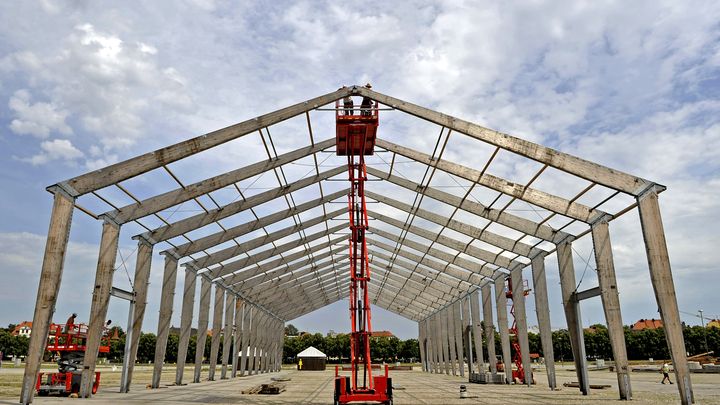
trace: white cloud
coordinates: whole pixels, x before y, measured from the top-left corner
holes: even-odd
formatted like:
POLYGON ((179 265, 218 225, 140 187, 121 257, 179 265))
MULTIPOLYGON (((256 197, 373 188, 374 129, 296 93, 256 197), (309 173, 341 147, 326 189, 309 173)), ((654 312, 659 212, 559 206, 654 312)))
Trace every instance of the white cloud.
POLYGON ((32 103, 29 91, 23 89, 15 92, 8 102, 8 106, 12 110, 15 117, 11 122, 9 127, 13 133, 24 135, 27 134, 40 138, 47 138, 51 132, 58 132, 64 135, 69 135, 74 132, 65 122, 69 114, 68 111, 58 109, 58 106, 53 103, 40 102, 32 103))
POLYGON ((42 165, 52 161, 59 160, 69 164, 74 164, 76 160, 84 156, 83 152, 74 147, 69 140, 61 139, 57 139, 50 141, 43 141, 41 144, 41 152, 29 158, 22 159, 34 165, 42 165))
MULTIPOLYGON (((118 35, 103 32, 90 23, 77 24, 64 38, 54 39, 56 46, 48 50, 37 46, 22 50, 3 58, 2 68, 9 73, 21 72, 28 76, 28 82, 48 95, 50 102, 31 104, 27 90, 18 91, 8 103, 18 117, 10 126, 14 132, 32 134, 39 137, 47 137, 54 130, 66 135, 73 132, 64 122, 70 110, 82 129, 78 142, 82 145, 99 145, 107 155, 104 161, 117 160, 111 156, 118 150, 127 150, 137 142, 146 130, 146 117, 150 115, 170 117, 177 112, 188 110, 194 102, 186 92, 185 79, 176 69, 159 64, 158 48, 145 41, 124 42, 118 35)), ((88 162, 92 166, 98 163, 88 162)))

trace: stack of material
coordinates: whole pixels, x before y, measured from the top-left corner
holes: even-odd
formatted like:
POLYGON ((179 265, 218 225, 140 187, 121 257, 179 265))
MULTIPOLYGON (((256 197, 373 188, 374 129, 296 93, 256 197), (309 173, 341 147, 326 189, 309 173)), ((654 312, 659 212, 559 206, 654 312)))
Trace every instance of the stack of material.
POLYGON ((276 395, 286 390, 286 384, 276 383, 278 382, 272 382, 274 383, 266 384, 262 384, 262 387, 259 393, 259 394, 276 395))
POLYGON ((715 353, 713 351, 709 351, 709 352, 702 353, 691 356, 688 357, 688 361, 695 361, 702 365, 707 364, 716 364, 718 360, 717 358, 711 355, 715 353))

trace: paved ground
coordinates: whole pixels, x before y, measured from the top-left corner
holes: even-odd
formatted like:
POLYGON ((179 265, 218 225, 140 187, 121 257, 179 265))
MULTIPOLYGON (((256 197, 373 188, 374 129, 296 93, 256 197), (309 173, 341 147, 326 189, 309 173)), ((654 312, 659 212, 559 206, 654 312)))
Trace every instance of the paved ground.
MULTIPOLYGON (((145 388, 147 376, 141 371, 137 376, 142 376, 141 381, 132 387, 131 393, 121 394, 117 393, 116 377, 111 370, 106 370, 103 375, 106 382, 97 395, 87 402, 114 405, 120 402, 130 404, 162 403, 169 404, 332 404, 333 380, 333 371, 317 372, 300 372, 293 370, 285 370, 280 374, 293 378, 287 383, 287 391, 279 395, 242 395, 241 390, 263 383, 270 382, 270 378, 279 374, 266 374, 233 379, 150 390, 145 388)), ((395 404, 531 404, 605 404, 618 399, 615 374, 605 371, 591 371, 590 376, 591 384, 610 384, 614 388, 592 391, 590 396, 582 397, 576 389, 562 387, 560 391, 548 391, 545 373, 537 372, 538 385, 532 387, 467 384, 461 377, 428 374, 417 371, 392 372, 395 387, 395 404), (462 383, 468 386, 469 399, 459 399, 459 387, 462 383)), ((676 385, 659 385, 660 374, 635 372, 631 376, 634 394, 633 404, 672 404, 679 403, 676 385)), ((697 404, 720 404, 720 375, 694 374, 693 380, 697 404)), ((35 404, 49 404, 73 402, 79 400, 66 398, 38 398, 35 404)), ((558 384, 574 380, 574 372, 561 369, 558 373, 558 384)), ((169 368, 163 374, 163 381, 173 379, 175 369, 169 368)), ((10 398, 0 398, 0 404, 17 404, 17 397, 10 398)))

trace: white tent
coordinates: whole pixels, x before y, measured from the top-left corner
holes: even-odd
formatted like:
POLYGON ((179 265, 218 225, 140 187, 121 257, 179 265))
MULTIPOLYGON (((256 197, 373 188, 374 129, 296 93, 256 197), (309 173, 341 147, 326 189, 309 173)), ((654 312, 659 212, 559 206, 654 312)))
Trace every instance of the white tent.
POLYGON ((317 349, 311 346, 299 353, 297 355, 298 358, 327 358, 327 356, 323 353, 317 349))

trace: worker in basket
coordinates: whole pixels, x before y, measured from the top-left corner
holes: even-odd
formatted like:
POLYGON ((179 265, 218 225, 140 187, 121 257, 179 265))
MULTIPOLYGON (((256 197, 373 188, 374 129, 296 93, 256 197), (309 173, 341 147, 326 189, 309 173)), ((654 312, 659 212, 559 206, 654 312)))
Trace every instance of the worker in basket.
MULTIPOLYGON (((369 97, 365 96, 364 96, 361 103, 361 115, 365 116, 369 116, 373 114, 371 110, 373 105, 372 101, 369 97)), ((371 89, 372 87, 370 83, 368 83, 364 86, 368 89, 371 89)))

